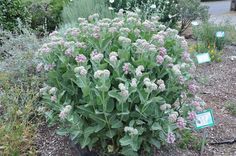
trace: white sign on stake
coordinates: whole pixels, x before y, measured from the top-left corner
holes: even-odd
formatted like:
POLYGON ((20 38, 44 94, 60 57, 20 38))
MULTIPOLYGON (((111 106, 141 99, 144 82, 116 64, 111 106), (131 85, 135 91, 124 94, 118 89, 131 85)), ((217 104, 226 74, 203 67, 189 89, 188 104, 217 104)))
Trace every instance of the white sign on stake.
POLYGON ((216 36, 217 38, 221 38, 225 36, 225 32, 221 31, 217 31, 219 32, 216 32, 216 36))
POLYGON ((200 113, 197 113, 196 118, 196 128, 198 129, 202 129, 202 128, 214 126, 214 120, 213 116, 212 111, 211 109, 207 110, 206 110, 200 113))
POLYGON ((202 54, 197 54, 196 57, 199 65, 200 64, 208 62, 211 62, 211 59, 209 53, 200 53, 202 54))

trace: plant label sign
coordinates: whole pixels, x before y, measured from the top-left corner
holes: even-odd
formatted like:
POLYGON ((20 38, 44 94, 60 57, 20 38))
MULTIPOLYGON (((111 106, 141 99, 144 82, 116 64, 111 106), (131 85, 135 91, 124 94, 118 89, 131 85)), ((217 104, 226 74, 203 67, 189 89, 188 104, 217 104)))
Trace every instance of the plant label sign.
POLYGON ((209 53, 203 53, 201 54, 197 54, 196 57, 199 65, 200 64, 210 62, 211 62, 211 59, 209 53))
POLYGON ((191 22, 192 26, 198 26, 200 24, 196 21, 193 21, 191 22))
POLYGON ((210 127, 214 126, 214 119, 213 114, 211 109, 207 110, 206 110, 202 112, 198 113, 197 112, 196 119, 196 128, 198 129, 207 128, 205 127, 210 127))
POLYGON ((221 38, 225 36, 225 32, 221 31, 217 31, 219 32, 216 32, 216 36, 217 38, 221 38))

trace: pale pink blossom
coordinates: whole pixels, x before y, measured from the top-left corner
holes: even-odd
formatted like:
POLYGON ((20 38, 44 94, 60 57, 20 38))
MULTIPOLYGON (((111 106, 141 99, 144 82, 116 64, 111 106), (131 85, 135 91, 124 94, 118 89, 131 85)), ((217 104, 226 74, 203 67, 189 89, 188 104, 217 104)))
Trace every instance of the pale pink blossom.
POLYGON ((193 112, 188 112, 188 119, 190 120, 194 120, 196 117, 196 112, 192 111, 193 112))
POLYGON ((171 132, 170 131, 167 135, 167 137, 166 142, 170 144, 173 144, 175 142, 176 138, 175 139, 175 134, 171 132))
POLYGON ((85 63, 87 60, 86 56, 82 55, 84 54, 80 54, 78 55, 77 55, 75 59, 77 63, 85 63))
POLYGON ((52 95, 54 96, 51 96, 51 100, 52 102, 56 102, 57 99, 56 95, 52 95))
POLYGON ((128 74, 130 71, 130 65, 132 64, 128 63, 124 63, 123 67, 122 67, 125 74, 128 74))
POLYGON ((178 128, 180 129, 184 129, 186 126, 186 122, 184 118, 180 117, 179 116, 176 123, 178 128))

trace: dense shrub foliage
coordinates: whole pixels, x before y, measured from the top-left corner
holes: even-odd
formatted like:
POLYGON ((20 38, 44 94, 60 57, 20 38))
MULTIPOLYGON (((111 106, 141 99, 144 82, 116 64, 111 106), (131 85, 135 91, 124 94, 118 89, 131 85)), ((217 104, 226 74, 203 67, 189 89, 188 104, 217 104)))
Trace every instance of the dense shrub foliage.
POLYGON ((47 1, 43 0, 36 1, 30 0, 25 0, 25 5, 29 11, 31 15, 31 28, 38 31, 39 32, 43 32, 48 31, 50 32, 54 30, 59 25, 62 20, 61 19, 61 13, 65 4, 66 4, 70 1, 68 0, 51 0, 47 1))
POLYGON ((144 19, 146 19, 150 17, 154 14, 159 16, 160 17, 159 21, 171 27, 177 26, 176 25, 176 23, 178 19, 178 12, 177 8, 178 4, 176 0, 141 0, 143 1, 137 0, 118 0, 112 1, 114 0, 111 0, 107 1, 108 5, 112 7, 115 11, 119 11, 120 9, 136 11, 140 13, 138 14, 144 19))
POLYGON ((177 0, 178 4, 179 4, 178 7, 179 20, 181 21, 180 32, 180 33, 187 29, 190 25, 192 21, 196 20, 196 19, 204 21, 207 21, 209 17, 208 11, 208 7, 203 5, 201 5, 201 1, 199 0, 177 0))
POLYGON ((1 34, 0 35, 1 46, 0 47, 0 72, 7 72, 20 74, 19 77, 21 77, 24 75, 26 75, 35 71, 34 67, 37 63, 36 57, 36 53, 37 49, 41 46, 42 42, 42 41, 38 40, 36 36, 30 31, 29 31, 27 27, 22 27, 21 27, 16 28, 22 33, 18 33, 18 35, 15 34, 9 31, 4 31, 0 29, 1 34))
POLYGON ((26 24, 30 21, 30 17, 26 9, 22 3, 21 0, 1 0, 0 3, 0 28, 1 26, 4 30, 8 30, 12 31, 16 28, 18 24, 18 20, 17 19, 21 20, 22 22, 26 24))
POLYGON ((100 17, 105 18, 110 18, 114 16, 113 11, 109 9, 105 2, 107 1, 103 0, 75 0, 77 1, 72 1, 66 5, 64 7, 62 13, 62 17, 64 24, 77 22, 78 17, 88 18, 87 17, 92 14, 99 13, 100 17))
POLYGON ((132 155, 136 155, 141 151, 151 152, 153 146, 160 148, 161 145, 174 143, 181 130, 191 126, 191 124, 195 117, 195 111, 202 108, 203 101, 195 96, 198 88, 192 80, 191 74, 194 70, 195 66, 187 51, 188 47, 187 43, 184 38, 177 35, 177 31, 172 29, 168 29, 158 21, 159 17, 154 16, 149 20, 141 21, 137 14, 129 11, 125 15, 122 10, 118 12, 118 17, 113 19, 103 19, 99 20, 98 14, 90 15, 88 19, 80 18, 77 27, 68 29, 64 34, 53 32, 50 36, 50 42, 43 45, 39 52, 43 58, 43 62, 37 65, 37 71, 42 71, 46 72, 48 81, 46 86, 39 91, 43 95, 45 110, 48 120, 54 123, 60 123, 60 134, 69 134, 72 139, 80 144, 83 148, 87 147, 100 151, 100 155, 121 153, 128 156, 132 155))

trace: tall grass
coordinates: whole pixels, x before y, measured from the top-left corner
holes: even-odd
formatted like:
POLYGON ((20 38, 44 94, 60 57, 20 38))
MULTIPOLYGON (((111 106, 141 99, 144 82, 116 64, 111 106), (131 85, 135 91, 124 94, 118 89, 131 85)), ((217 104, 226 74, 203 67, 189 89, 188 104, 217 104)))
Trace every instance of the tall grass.
POLYGON ((79 17, 87 18, 88 16, 93 14, 95 13, 99 13, 99 15, 103 18, 110 18, 114 16, 114 13, 110 10, 109 10, 107 5, 106 4, 106 0, 75 0, 65 6, 62 12, 62 17, 64 24, 73 23, 75 23, 79 17))
POLYGON ((224 31, 225 33, 225 40, 226 44, 231 44, 235 42, 236 42, 236 30, 235 26, 231 24, 227 21, 225 21, 225 22, 217 24, 216 24, 212 22, 205 22, 201 24, 196 28, 193 31, 193 35, 205 44, 206 47, 214 45, 216 40, 216 32, 220 31, 224 31))

